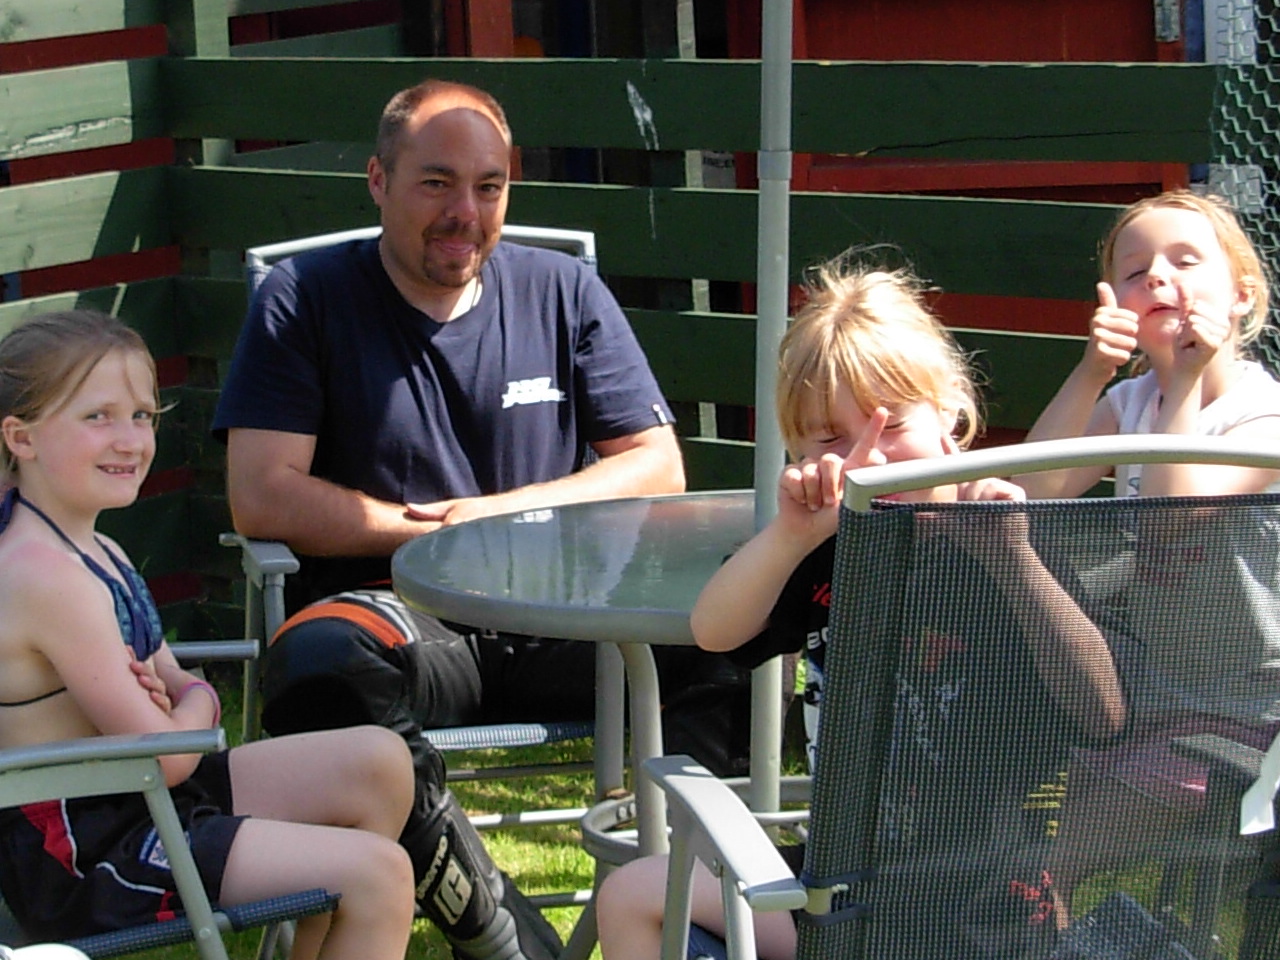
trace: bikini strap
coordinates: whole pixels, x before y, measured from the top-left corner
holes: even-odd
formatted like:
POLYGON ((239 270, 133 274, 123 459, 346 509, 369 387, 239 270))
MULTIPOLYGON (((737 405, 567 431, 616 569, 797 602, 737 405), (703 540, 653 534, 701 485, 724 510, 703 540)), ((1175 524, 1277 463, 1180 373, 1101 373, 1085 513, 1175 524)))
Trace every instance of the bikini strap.
POLYGON ((95 540, 113 562, 125 583, 112 576, 92 557, 80 549, 48 515, 20 494, 17 488, 11 488, 0 502, 0 532, 6 527, 12 515, 13 503, 19 502, 41 519, 78 555, 87 568, 109 588, 122 638, 133 650, 139 661, 145 660, 158 651, 164 638, 163 629, 155 603, 144 581, 133 567, 121 560, 107 544, 95 536, 95 540))

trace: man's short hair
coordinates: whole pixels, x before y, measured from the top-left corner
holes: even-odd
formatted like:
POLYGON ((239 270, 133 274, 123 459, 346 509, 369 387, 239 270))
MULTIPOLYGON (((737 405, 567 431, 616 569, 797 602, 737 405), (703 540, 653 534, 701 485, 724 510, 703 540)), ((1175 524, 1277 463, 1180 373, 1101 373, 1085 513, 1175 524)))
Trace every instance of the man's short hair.
POLYGON ((379 123, 374 154, 385 170, 390 172, 394 165, 400 137, 405 124, 423 102, 438 96, 452 96, 473 101, 494 120, 508 145, 514 143, 511 130, 502 107, 495 97, 486 91, 472 85, 433 78, 429 78, 414 86, 403 90, 393 96, 384 108, 379 123))

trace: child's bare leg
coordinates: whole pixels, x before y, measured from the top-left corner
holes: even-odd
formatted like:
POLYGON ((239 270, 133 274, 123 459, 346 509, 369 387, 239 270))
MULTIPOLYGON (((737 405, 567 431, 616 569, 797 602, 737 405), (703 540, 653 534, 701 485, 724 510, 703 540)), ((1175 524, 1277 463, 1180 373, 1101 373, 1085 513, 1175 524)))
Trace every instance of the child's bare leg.
POLYGON ((401 737, 378 726, 362 726, 347 729, 300 734, 244 744, 231 752, 229 767, 236 813, 292 822, 352 827, 372 831, 393 840, 399 838, 412 803, 414 784, 409 750, 401 737))
MULTIPOLYGON (((656 960, 660 956, 668 862, 666 856, 650 856, 633 861, 609 874, 599 892, 596 904, 600 946, 605 960, 656 960)), ((691 922, 719 936, 725 934, 725 923, 719 882, 701 861, 695 861, 691 895, 691 922)), ((792 960, 795 955, 796 936, 794 923, 789 913, 756 914, 753 922, 759 956, 764 960, 792 960)))
POLYGON ((320 886, 342 896, 332 916, 311 917, 299 923, 292 960, 402 960, 408 943, 414 911, 412 870, 407 853, 395 841, 369 831, 252 818, 242 823, 228 857, 222 885, 222 902, 233 904, 320 886))
POLYGON ((230 903, 320 886, 343 895, 335 915, 309 918, 298 924, 293 958, 403 957, 413 915, 413 876, 407 855, 397 843, 413 798, 413 774, 408 750, 401 737, 379 727, 360 727, 258 741, 233 749, 229 763, 235 812, 259 818, 243 824, 229 857, 223 885, 223 899, 230 903))

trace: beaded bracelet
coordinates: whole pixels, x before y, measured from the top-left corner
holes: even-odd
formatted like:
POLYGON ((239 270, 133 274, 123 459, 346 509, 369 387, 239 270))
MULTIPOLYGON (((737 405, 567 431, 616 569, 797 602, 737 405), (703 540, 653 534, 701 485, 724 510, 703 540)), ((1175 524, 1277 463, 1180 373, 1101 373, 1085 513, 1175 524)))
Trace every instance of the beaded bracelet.
POLYGON ((211 698, 215 709, 214 716, 211 726, 215 727, 219 725, 222 713, 221 703, 217 692, 213 686, 204 680, 194 680, 182 687, 178 693, 177 702, 181 703, 185 697, 186 693, 193 688, 200 688, 206 691, 211 698))

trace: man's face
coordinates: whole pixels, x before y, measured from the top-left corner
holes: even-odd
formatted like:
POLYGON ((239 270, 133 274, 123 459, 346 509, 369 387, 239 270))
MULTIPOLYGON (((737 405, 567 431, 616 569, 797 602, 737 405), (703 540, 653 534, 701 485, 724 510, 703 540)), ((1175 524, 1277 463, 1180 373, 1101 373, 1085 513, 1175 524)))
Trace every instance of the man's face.
POLYGON ((496 123, 480 105, 461 96, 437 96, 421 103, 402 131, 390 171, 375 157, 369 164, 369 191, 381 211, 383 256, 393 280, 430 296, 444 295, 464 287, 476 276, 498 242, 507 207, 509 167, 511 149, 496 123))

